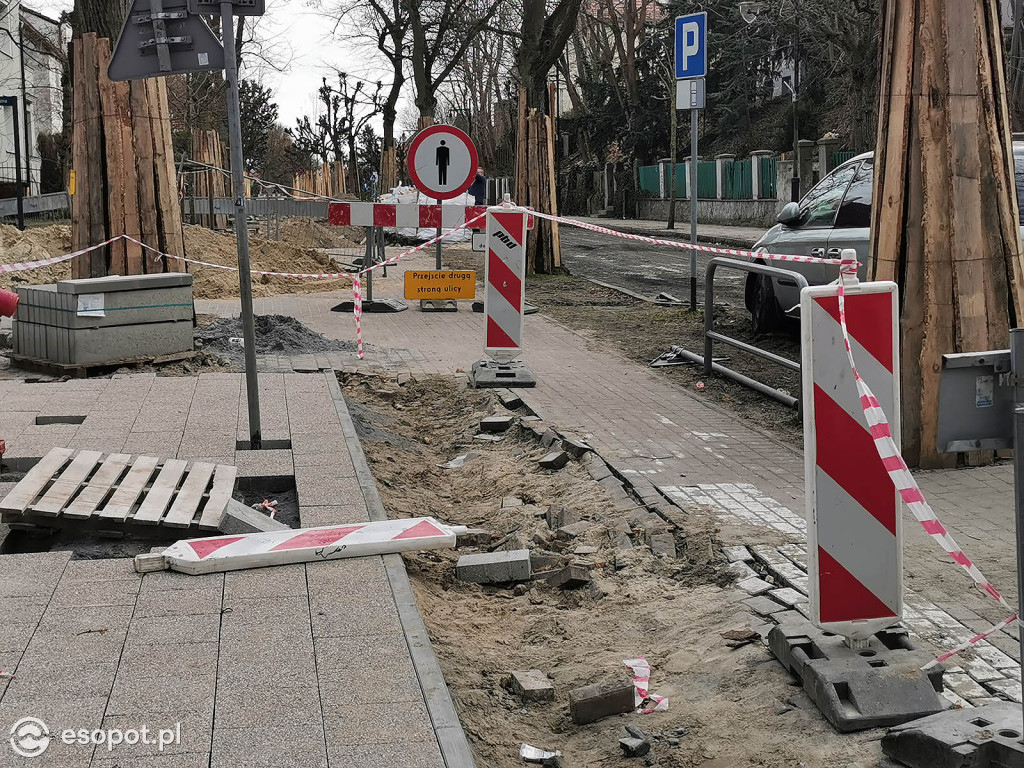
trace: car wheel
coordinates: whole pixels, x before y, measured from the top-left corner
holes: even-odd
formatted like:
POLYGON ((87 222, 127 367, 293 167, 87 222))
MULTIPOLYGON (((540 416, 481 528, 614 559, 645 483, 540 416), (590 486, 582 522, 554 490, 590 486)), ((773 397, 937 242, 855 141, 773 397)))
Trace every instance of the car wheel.
POLYGON ((747 307, 751 314, 752 331, 756 336, 772 332, 778 329, 782 323, 782 314, 777 301, 771 277, 765 275, 751 274, 747 280, 746 303, 747 307))

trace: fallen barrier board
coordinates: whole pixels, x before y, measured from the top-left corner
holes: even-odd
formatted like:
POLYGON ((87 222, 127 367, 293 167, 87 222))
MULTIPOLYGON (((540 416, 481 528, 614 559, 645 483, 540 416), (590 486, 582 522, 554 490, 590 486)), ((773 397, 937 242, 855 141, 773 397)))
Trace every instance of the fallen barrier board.
POLYGON ((136 556, 135 569, 141 572, 168 569, 194 575, 297 563, 322 561, 416 550, 455 548, 456 534, 465 531, 466 527, 443 525, 431 517, 357 523, 311 528, 185 540, 177 542, 160 553, 136 556))

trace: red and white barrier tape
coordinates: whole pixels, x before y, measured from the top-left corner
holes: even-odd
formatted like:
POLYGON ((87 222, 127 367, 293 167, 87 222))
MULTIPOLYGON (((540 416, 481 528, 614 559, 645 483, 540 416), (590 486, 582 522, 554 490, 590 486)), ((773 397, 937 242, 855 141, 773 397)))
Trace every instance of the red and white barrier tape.
POLYGON ((55 257, 34 261, 9 264, 0 264, 0 273, 10 273, 31 270, 63 262, 85 254, 103 247, 117 241, 124 235, 120 235, 103 242, 74 252, 55 257))
POLYGON ((663 711, 669 709, 669 702, 667 697, 650 693, 649 686, 651 667, 644 657, 623 660, 624 665, 630 669, 634 677, 633 681, 636 711, 641 714, 649 714, 656 711, 663 711), (642 706, 646 701, 650 705, 646 707, 642 706))
MULTIPOLYGON (((845 305, 845 290, 847 281, 856 285, 856 262, 843 260, 840 266, 840 278, 838 282, 838 298, 839 318, 848 362, 853 372, 863 411, 872 435, 874 445, 890 478, 905 504, 924 529, 971 578, 979 589, 1010 611, 1014 610, 957 543, 938 519, 902 457, 892 436, 887 419, 876 397, 860 375, 853 357, 846 320, 845 305)), ((943 654, 927 666, 942 662, 1016 621, 1018 617, 1015 613, 1006 619, 957 647, 943 654)))

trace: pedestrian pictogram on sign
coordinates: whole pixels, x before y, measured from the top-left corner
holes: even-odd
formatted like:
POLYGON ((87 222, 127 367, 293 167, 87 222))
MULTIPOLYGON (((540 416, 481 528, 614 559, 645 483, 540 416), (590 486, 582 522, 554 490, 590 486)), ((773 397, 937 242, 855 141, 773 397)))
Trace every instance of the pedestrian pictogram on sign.
POLYGON ((408 168, 413 185, 422 192, 438 200, 452 199, 465 192, 473 182, 477 171, 478 157, 475 146, 469 136, 459 129, 446 125, 435 125, 422 130, 414 137, 409 150, 408 168))
MULTIPOLYGON (((878 453, 846 354, 840 323, 837 285, 804 288, 801 295, 805 437, 805 472, 808 531, 808 567, 811 620, 820 627, 851 639, 863 639, 897 622, 902 614, 902 533, 899 496, 878 453)), ((845 305, 852 352, 861 376, 876 397, 889 422, 892 435, 898 440, 900 429, 896 284, 876 281, 846 288, 845 305)))

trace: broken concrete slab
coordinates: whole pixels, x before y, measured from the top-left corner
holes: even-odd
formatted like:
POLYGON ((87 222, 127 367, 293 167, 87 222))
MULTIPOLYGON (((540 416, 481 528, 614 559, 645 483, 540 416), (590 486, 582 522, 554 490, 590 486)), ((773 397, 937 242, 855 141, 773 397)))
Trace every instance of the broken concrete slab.
POLYGON ((490 442, 494 443, 499 442, 503 439, 501 436, 493 434, 480 433, 474 436, 474 440, 485 442, 490 442))
POLYGON ((632 681, 625 677, 608 680, 574 689, 569 694, 570 717, 576 724, 587 724, 611 715, 631 712, 635 708, 634 689, 632 681))
POLYGON ((737 545, 735 546, 727 546, 723 547, 723 552, 726 558, 730 563, 741 562, 746 563, 753 562, 754 558, 745 545, 737 545))
POLYGON ((623 751, 625 757, 642 757, 650 752, 651 746, 649 740, 632 737, 619 739, 619 744, 623 751))
POLYGON ((234 499, 229 499, 218 528, 223 534, 241 534, 285 530, 290 527, 270 517, 266 513, 252 508, 234 499))
POLYGON ((533 574, 529 550, 518 550, 462 555, 456 563, 456 577, 462 580, 480 584, 505 583, 529 580, 533 574))
POLYGON ((738 582, 737 586, 742 590, 753 596, 756 596, 767 592, 773 588, 771 584, 757 577, 751 577, 738 582))
POLYGON ((523 406, 523 402, 521 397, 511 390, 507 389, 498 389, 495 394, 497 395, 498 399, 502 406, 510 410, 515 410, 523 406))
POLYGON ((559 450, 550 452, 540 459, 539 466, 544 469, 559 470, 566 466, 569 460, 569 456, 565 451, 559 450))
POLYGON ((654 555, 659 557, 676 558, 676 552, 675 537, 670 533, 660 533, 649 537, 649 545, 654 555))
POLYGON ((556 431, 549 427, 542 434, 540 440, 543 447, 548 448, 552 446, 558 439, 558 435, 556 431))
POLYGON ((487 546, 491 543, 492 535, 490 531, 474 528, 470 528, 463 532, 456 533, 456 548, 467 547, 474 547, 487 546))
POLYGON ((501 503, 501 509, 523 506, 524 504, 523 500, 517 497, 507 496, 509 497, 503 497, 501 503))
POLYGON ((479 426, 482 433, 501 433, 507 431, 514 424, 514 417, 510 416, 496 415, 481 418, 479 426))
POLYGON ((551 587, 565 589, 572 589, 584 586, 591 581, 590 570, 584 566, 571 564, 546 577, 546 580, 551 587))
POLYGON ((588 520, 580 520, 578 522, 559 528, 557 532, 558 538, 567 539, 575 538, 583 535, 595 528, 597 524, 588 520))
POLYGON ((542 702, 554 700, 554 691, 553 686, 546 674, 539 670, 532 669, 523 671, 515 671, 511 673, 511 685, 513 692, 521 698, 523 702, 542 702))
POLYGON ((787 607, 773 600, 770 597, 760 596, 744 599, 742 603, 757 614, 763 616, 769 616, 785 610, 787 607))
POLYGON ((562 449, 574 458, 579 459, 593 450, 585 441, 566 437, 563 437, 561 445, 562 449))
POLYGON ((550 505, 547 509, 545 516, 548 526, 553 530, 579 522, 581 518, 579 512, 576 510, 556 505, 550 505))

